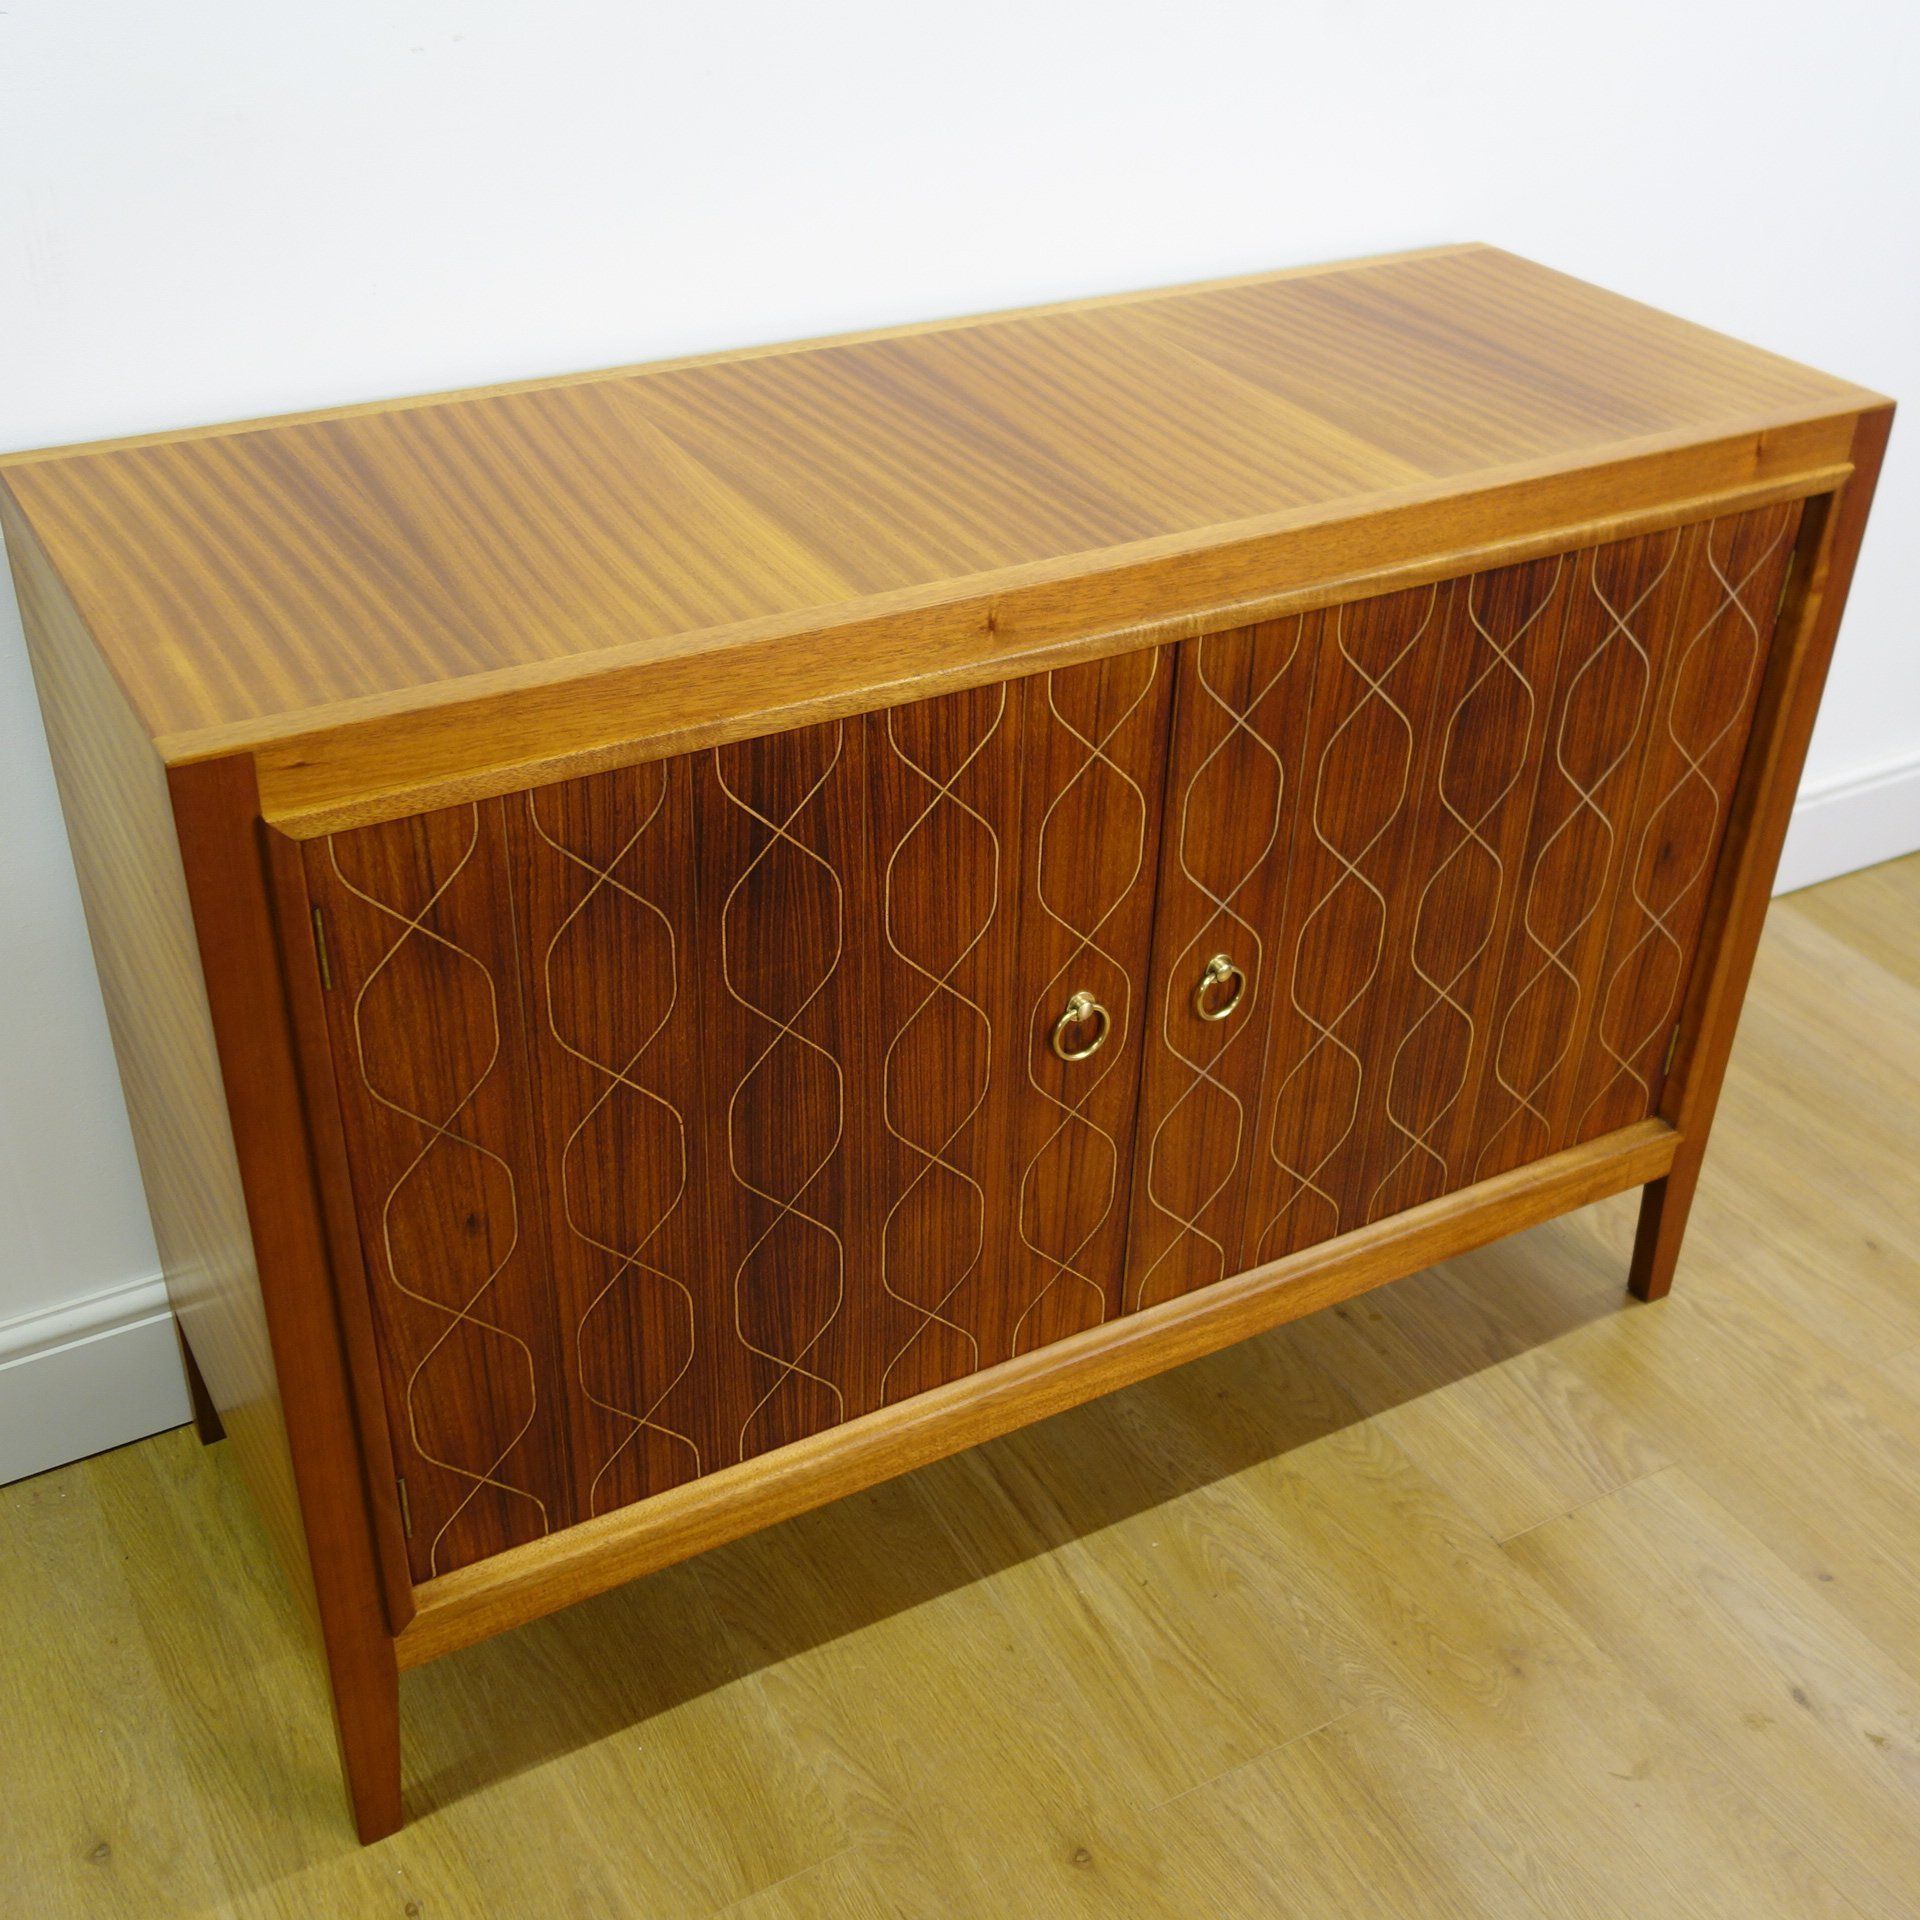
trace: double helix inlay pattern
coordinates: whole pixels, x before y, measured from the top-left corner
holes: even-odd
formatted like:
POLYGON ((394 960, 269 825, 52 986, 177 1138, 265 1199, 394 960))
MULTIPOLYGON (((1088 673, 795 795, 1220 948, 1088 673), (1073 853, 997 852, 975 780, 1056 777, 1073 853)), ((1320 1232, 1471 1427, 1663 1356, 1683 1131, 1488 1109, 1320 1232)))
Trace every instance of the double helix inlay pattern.
POLYGON ((1657 565, 1627 576, 1635 583, 1629 597, 1611 594, 1598 559, 1581 568, 1582 585, 1603 614, 1603 631, 1570 672, 1563 661, 1563 689, 1551 764, 1571 803, 1532 861, 1518 919, 1528 958, 1524 979, 1509 1004, 1491 1058, 1491 1074, 1504 1100, 1504 1115, 1489 1132, 1476 1159, 1475 1176, 1527 1156, 1512 1150, 1509 1136, 1529 1122, 1534 1130, 1527 1148, 1542 1153, 1558 1138, 1558 1121, 1547 1105, 1547 1091, 1575 1055, 1589 1007, 1589 970, 1575 962, 1575 949, 1606 909, 1621 803, 1603 800, 1602 791, 1628 763, 1640 740, 1655 678, 1653 652, 1639 625, 1677 563, 1683 536, 1665 536, 1657 565), (1572 744, 1582 685, 1605 675, 1631 690, 1630 700, 1616 692, 1604 705, 1598 754, 1591 738, 1572 744), (1533 1026, 1554 1036, 1545 1050, 1517 1069, 1508 1056, 1507 1038, 1523 1014, 1533 1026))
POLYGON ((1146 793, 1111 751, 1125 728, 1148 700, 1164 667, 1155 651, 1144 648, 1124 663, 1129 694, 1103 710, 1095 732, 1085 732, 1061 709, 1059 672, 1046 675, 1046 715, 1079 749, 1076 765, 1049 798, 1034 839, 1032 901, 1068 938, 1065 956, 1030 1001, 1026 1083, 1055 1112, 1054 1122, 1029 1157, 1021 1174, 1017 1218, 1019 1239, 1047 1277, 1022 1308, 1013 1328, 1011 1348, 1017 1354, 1038 1310, 1065 1281, 1080 1290, 1096 1321, 1107 1316, 1108 1289, 1079 1262, 1114 1211, 1121 1148, 1111 1132, 1088 1113, 1089 1104, 1124 1054, 1134 988, 1127 963, 1103 943, 1103 936, 1143 875, 1150 810, 1146 793), (1064 1097, 1035 1070, 1065 1000, 1088 961, 1097 960, 1117 986, 1110 1039, 1099 1060, 1073 1070, 1064 1097), (1084 800, 1096 781, 1107 788, 1100 834, 1129 849, 1125 866, 1109 881, 1104 899, 1080 903, 1065 884, 1049 885, 1049 873, 1069 863, 1083 869, 1097 852, 1060 827, 1069 801, 1084 800), (1043 1164, 1078 1134, 1099 1149, 1105 1177, 1094 1176, 1100 1198, 1090 1217, 1063 1231, 1058 1207, 1038 1204, 1038 1177, 1043 1164))
POLYGON ((802 1383, 818 1388, 834 1406, 834 1421, 846 1418, 846 1400, 840 1384, 812 1364, 816 1350, 845 1307, 846 1249, 838 1227, 803 1204, 840 1149, 846 1118, 844 1072, 836 1054, 799 1029, 799 1022, 828 989, 840 966, 844 948, 844 884, 835 867, 794 832, 795 825, 831 783, 845 752, 845 727, 835 725, 831 751, 820 771, 778 819, 761 810, 727 781, 725 752, 715 748, 711 759, 718 788, 726 801, 767 833, 727 892, 719 918, 721 983, 734 1004, 771 1030, 737 1079, 726 1108, 727 1163, 735 1183, 772 1209, 739 1254, 732 1277, 735 1333, 745 1350, 776 1368, 775 1377, 750 1407, 738 1430, 737 1458, 750 1457, 754 1431, 782 1395, 802 1383), (798 956, 815 967, 814 978, 796 982, 797 998, 785 1008, 756 1003, 740 990, 736 909, 757 874, 783 856, 818 874, 830 889, 830 929, 824 951, 798 956), (763 1185, 746 1166, 741 1144, 743 1107, 768 1101, 771 1068, 785 1049, 797 1049, 824 1069, 832 1094, 827 1137, 816 1141, 783 1194, 763 1185), (778 1352, 756 1340, 749 1327, 748 1294, 782 1286, 780 1268, 762 1252, 777 1252, 783 1229, 812 1234, 828 1249, 832 1279, 830 1306, 790 1352, 778 1352))
POLYGON ((1641 824, 1628 874, 1630 906, 1642 929, 1621 951, 1619 936, 1594 1028, 1607 1071, 1574 1125, 1576 1139, 1597 1130, 1607 1107, 1630 1113, 1651 1109, 1660 1044, 1679 1014, 1687 960, 1730 800, 1730 773, 1723 751, 1750 719, 1774 612, 1761 589, 1777 589, 1798 514, 1777 508, 1756 527, 1751 519, 1708 524, 1698 531, 1694 574, 1712 601, 1677 653, 1660 706, 1657 743, 1669 777, 1650 806, 1642 799, 1641 824))
POLYGON ((957 1142, 982 1113, 992 1084, 993 1021, 985 1006, 955 985, 956 977, 984 942, 1000 908, 1002 839, 990 820, 955 791, 1000 732, 1007 712, 1008 688, 1003 684, 985 727, 950 772, 939 774, 913 755, 901 741, 898 713, 888 712, 884 729, 890 753, 928 792, 888 856, 883 877, 882 923, 888 947, 911 971, 923 989, 906 1007, 888 1042, 882 1067, 881 1112, 886 1131, 914 1156, 914 1170, 889 1204, 880 1231, 880 1283, 885 1292, 919 1317, 919 1325, 890 1357, 880 1379, 881 1403, 891 1400, 896 1372, 936 1328, 944 1328, 964 1345, 972 1368, 980 1365, 979 1343, 973 1332, 948 1315, 957 1295, 978 1273, 987 1243, 986 1195, 979 1181, 951 1157, 957 1142), (895 884, 903 862, 931 857, 930 828, 945 808, 975 828, 985 859, 984 910, 948 956, 915 953, 918 922, 900 911, 895 884), (978 1028, 980 1073, 962 1110, 936 1138, 921 1138, 910 1129, 915 1108, 902 1095, 897 1076, 902 1046, 910 1034, 919 1034, 937 1002, 953 1023, 978 1028), (895 1249, 896 1230, 917 1194, 938 1178, 963 1189, 970 1229, 967 1239, 946 1249, 951 1265, 918 1288, 904 1286, 895 1249))
POLYGON ((1380 1217, 1390 1188, 1407 1172, 1430 1168, 1429 1188, 1439 1192, 1459 1183, 1454 1168, 1433 1141, 1464 1098, 1475 1057, 1476 1021, 1462 990, 1494 947, 1502 922, 1496 909, 1507 882, 1506 864, 1488 830, 1530 772, 1529 753, 1539 693, 1515 655, 1556 602, 1564 562, 1556 562, 1538 597, 1502 635, 1488 627, 1486 612, 1488 575, 1469 579, 1460 590, 1474 640, 1488 653, 1447 718, 1433 791, 1453 832, 1451 846, 1420 887, 1409 944, 1409 965, 1426 994, 1424 1005, 1395 1045, 1388 1070, 1383 1114, 1401 1145, 1372 1188, 1364 1217, 1380 1217), (1404 1076, 1410 1059, 1422 1060, 1422 1078, 1430 1077, 1432 1049, 1414 1051, 1430 1023, 1457 1025, 1452 1082, 1438 1098, 1432 1085, 1409 1087, 1404 1076), (1444 962, 1428 963, 1429 920, 1457 924, 1470 913, 1473 936, 1444 962), (1496 757, 1499 775, 1491 791, 1465 797, 1460 764, 1469 750, 1474 758, 1496 757), (1514 697, 1511 714, 1491 741, 1478 703, 1503 680, 1514 697))
POLYGON ((1302 663, 1302 625, 1291 622, 1285 642, 1260 656, 1259 682, 1244 702, 1226 698, 1215 676, 1227 636, 1209 636, 1196 640, 1193 679, 1225 727, 1183 784, 1174 846, 1181 875, 1206 905, 1207 913, 1165 975, 1160 1043, 1183 1068, 1182 1085, 1152 1122, 1144 1174, 1148 1204, 1174 1230, 1149 1260, 1132 1262, 1129 1302, 1137 1308, 1156 1297, 1156 1281, 1177 1257, 1196 1249, 1216 1280, 1234 1269, 1239 1259, 1202 1221, 1239 1171, 1246 1126, 1246 1103, 1218 1071, 1229 1049, 1246 1044, 1265 979, 1265 931, 1237 905, 1280 845, 1285 812, 1292 798, 1282 753, 1253 718, 1302 663), (1252 833, 1236 835, 1230 847, 1231 872, 1212 876, 1223 883, 1217 891, 1200 870, 1211 865, 1196 842, 1196 804, 1210 797, 1221 814, 1235 796, 1209 793, 1221 780, 1234 778, 1228 751, 1241 742, 1269 764, 1272 780, 1252 833), (1169 1134, 1190 1107, 1201 1100, 1213 1100, 1230 1114, 1230 1146, 1210 1157, 1201 1194, 1183 1205, 1171 1187, 1169 1134), (1222 1029, 1199 1028, 1186 1016, 1202 956, 1226 945, 1247 957, 1242 967, 1249 984, 1231 1022, 1222 1029))
POLYGON ((418 1149, 390 1183, 379 1210, 380 1249, 387 1278, 399 1293, 445 1322, 405 1375, 403 1399, 411 1441, 422 1459, 456 1478, 465 1488, 428 1543, 426 1567, 438 1573, 445 1539, 486 1489, 534 1508, 540 1533, 550 1527, 546 1502, 504 1475, 505 1465, 534 1426, 540 1407, 532 1352, 521 1338, 481 1313, 482 1303, 516 1255, 521 1236, 518 1184, 511 1163, 457 1126, 500 1061, 500 1022, 496 981, 489 966, 428 922, 473 863, 481 832, 478 808, 468 808, 469 835, 456 860, 417 905, 381 899, 356 883, 341 868, 336 842, 327 842, 333 875, 343 890, 399 929, 360 982, 350 1007, 354 1052, 362 1087, 375 1103, 421 1129, 418 1149), (368 1007, 395 976, 396 965, 415 941, 431 943, 484 982, 486 1013, 483 1062, 465 1083, 447 1089, 439 1112, 423 1112, 400 1091, 418 1076, 397 1074, 384 1086, 379 1044, 369 1046, 368 1007), (437 1158, 470 1155, 500 1173, 507 1212, 504 1247, 451 1303, 426 1289, 399 1250, 398 1217, 437 1158), (463 1333, 491 1343, 520 1364, 487 1372, 497 1396, 518 1371, 524 1374, 524 1403, 517 1409, 494 1404, 495 1426, 507 1429, 480 1453, 460 1460, 435 1443, 448 1424, 432 1419, 440 1372, 464 1365, 453 1344, 463 1333))
POLYGON ((1422 608, 1376 672, 1348 647, 1348 607, 1333 609, 1334 643, 1339 657, 1360 683, 1352 704, 1327 737, 1317 760, 1309 823, 1314 839, 1333 860, 1334 877, 1304 914, 1295 939, 1288 986, 1290 1005, 1309 1030, 1309 1041, 1278 1080, 1267 1137, 1269 1156, 1285 1178, 1278 1203, 1256 1238, 1263 1259, 1296 1206, 1308 1198, 1320 1204, 1326 1236, 1349 1226, 1339 1197, 1320 1181, 1351 1135, 1359 1114, 1366 1069, 1365 1058, 1340 1028, 1366 998, 1379 972, 1385 949, 1388 900, 1363 866, 1397 823, 1408 797, 1415 754, 1415 731, 1406 709, 1387 691, 1387 684, 1428 638, 1440 600, 1437 586, 1427 592, 1422 608), (1342 742, 1369 716, 1387 720, 1384 746, 1377 741, 1367 760, 1367 777, 1387 798, 1351 845, 1339 845, 1329 784, 1342 742), (1326 1004, 1320 996, 1321 981, 1308 977, 1304 962, 1310 937, 1323 919, 1357 894, 1368 926, 1357 970, 1334 989, 1338 1003, 1326 1004), (1294 1086, 1331 1058, 1341 1092, 1332 1104, 1332 1121, 1317 1131, 1309 1159, 1296 1165, 1282 1149, 1281 1122, 1294 1086))
MULTIPOLYGON (((652 802, 608 860, 597 862, 566 843, 542 818, 540 793, 525 795, 527 821, 534 834, 585 884, 550 936, 541 955, 540 1002, 549 1036, 559 1049, 587 1070, 601 1084, 565 1138, 560 1155, 561 1214, 565 1229, 605 1264, 598 1289, 581 1310, 573 1330, 574 1381, 585 1400, 626 1427, 625 1435, 594 1468, 583 1499, 587 1515, 598 1513, 605 1479, 640 1435, 649 1431, 686 1454, 690 1478, 703 1471, 698 1443, 658 1417, 662 1407, 687 1374, 696 1350, 695 1299, 684 1281, 648 1256, 685 1198, 687 1183, 686 1127, 682 1109, 636 1077, 644 1057, 674 1016, 680 992, 677 936, 669 915, 620 873, 658 821, 675 770, 663 766, 652 802), (622 1054, 608 1059, 583 1046, 576 1025, 560 1018, 555 959, 585 935, 589 911, 610 901, 657 929, 666 946, 666 985, 654 1004, 639 1009, 640 1035, 622 1054), (675 1144, 669 1190, 651 1220, 637 1223, 624 1246, 602 1237, 595 1224, 606 1212, 593 1205, 591 1139, 625 1101, 653 1108, 670 1123, 675 1144), (588 1352, 604 1338, 598 1323, 604 1307, 622 1288, 654 1291, 668 1311, 656 1317, 682 1329, 681 1344, 652 1370, 669 1375, 640 1405, 623 1405, 596 1391, 588 1352)), ((637 946, 645 928, 627 927, 624 937, 637 946)), ((635 1178, 631 1190, 645 1193, 650 1184, 635 1178)), ((642 1369, 652 1356, 637 1356, 642 1369)))

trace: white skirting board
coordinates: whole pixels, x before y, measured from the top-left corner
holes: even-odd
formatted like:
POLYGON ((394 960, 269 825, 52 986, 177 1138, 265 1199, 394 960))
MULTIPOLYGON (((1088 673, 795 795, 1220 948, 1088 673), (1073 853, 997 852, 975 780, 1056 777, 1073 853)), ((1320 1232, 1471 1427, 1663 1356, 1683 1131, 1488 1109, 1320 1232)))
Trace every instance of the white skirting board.
MULTIPOLYGON (((0 1485, 180 1424, 191 1416, 163 1282, 157 1275, 57 1308, 0 1324, 0 1485)), ((1796 806, 1775 888, 1782 893, 1920 849, 1920 757, 1807 787, 1796 806)))
POLYGON ((1920 850, 1920 755, 1804 785, 1797 800, 1775 883, 1775 894, 1785 893, 1920 850))
POLYGON ((186 1422, 190 1407, 164 1282, 157 1274, 75 1302, 0 1323, 0 1484, 13 1481, 186 1422))

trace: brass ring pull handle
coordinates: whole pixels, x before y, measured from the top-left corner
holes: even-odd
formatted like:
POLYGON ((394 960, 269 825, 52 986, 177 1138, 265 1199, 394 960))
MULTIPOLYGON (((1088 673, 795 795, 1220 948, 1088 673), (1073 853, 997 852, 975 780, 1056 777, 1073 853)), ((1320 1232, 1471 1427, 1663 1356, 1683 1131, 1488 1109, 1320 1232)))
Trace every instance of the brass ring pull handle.
POLYGON ((1105 1042, 1111 1029, 1111 1018, 1106 1008, 1089 992, 1081 991, 1073 994, 1052 1030, 1051 1042, 1053 1050, 1060 1059, 1070 1063, 1085 1060, 1098 1051, 1105 1042), (1074 1048, 1067 1044, 1067 1034, 1091 1021, 1095 1024, 1092 1036, 1084 1045, 1074 1048))
POLYGON ((1210 959, 1193 993, 1192 1002, 1195 1013, 1204 1021, 1220 1021, 1229 1018, 1240 1006, 1246 987, 1246 976, 1225 953, 1218 953, 1210 959), (1230 984, 1232 989, 1225 998, 1216 1002, 1211 999, 1215 990, 1230 984))

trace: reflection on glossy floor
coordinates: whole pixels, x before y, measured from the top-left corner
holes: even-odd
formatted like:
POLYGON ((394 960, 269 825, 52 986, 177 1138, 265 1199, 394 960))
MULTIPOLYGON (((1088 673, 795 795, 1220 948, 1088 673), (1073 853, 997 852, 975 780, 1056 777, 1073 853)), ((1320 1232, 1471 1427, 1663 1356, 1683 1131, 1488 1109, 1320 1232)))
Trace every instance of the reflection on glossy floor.
POLYGON ((1632 1207, 1623 1201, 1539 1230, 423 1670, 403 1684, 411 1826, 371 1850, 352 1843, 319 1685, 223 1456, 180 1431, 0 1491, 0 1912, 25 1915, 467 1916, 1169 1916, 1916 1915, 1920 1901, 1920 855, 1775 905, 1676 1294, 1660 1307, 1631 1306, 1622 1292, 1632 1207))

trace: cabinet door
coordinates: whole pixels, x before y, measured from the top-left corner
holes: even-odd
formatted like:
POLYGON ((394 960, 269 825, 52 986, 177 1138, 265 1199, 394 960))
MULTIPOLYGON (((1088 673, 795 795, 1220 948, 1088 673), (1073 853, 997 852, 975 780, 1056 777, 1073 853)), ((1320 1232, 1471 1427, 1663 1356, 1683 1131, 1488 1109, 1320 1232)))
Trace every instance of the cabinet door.
POLYGON ((1790 505, 1557 556, 1187 644, 1182 650, 1172 750, 1129 1271, 1129 1305, 1141 1306, 1348 1231, 1657 1111, 1664 1052, 1679 1014, 1766 655, 1799 509, 1790 505), (1225 983, 1201 987, 1217 954, 1225 983))
POLYGON ((390 1421, 407 1490, 414 1574, 422 1579, 763 1452, 1102 1321, 1120 1308, 1172 657, 1145 652, 336 836, 308 848, 308 878, 331 960, 328 1017, 390 1421), (1089 996, 1088 1015, 1055 1032, 1074 995, 1089 996))

